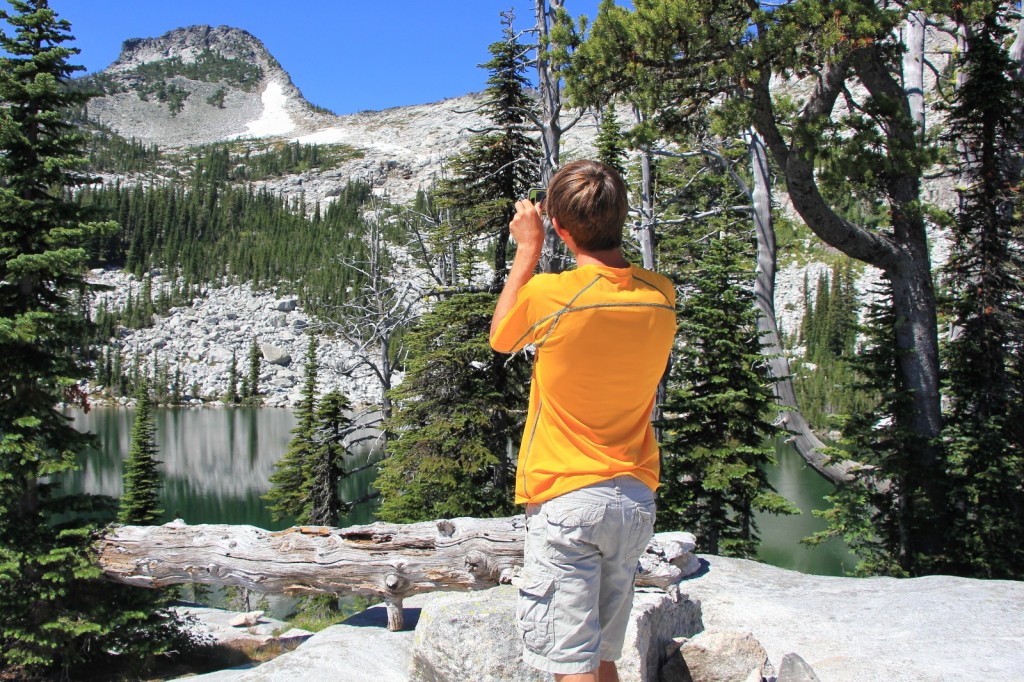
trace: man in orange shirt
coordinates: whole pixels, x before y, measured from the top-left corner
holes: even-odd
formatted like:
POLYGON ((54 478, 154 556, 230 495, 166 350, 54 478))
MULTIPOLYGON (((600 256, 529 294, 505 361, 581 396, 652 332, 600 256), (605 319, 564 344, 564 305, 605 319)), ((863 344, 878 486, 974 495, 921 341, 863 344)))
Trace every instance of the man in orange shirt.
POLYGON ((523 200, 516 204, 517 212, 509 226, 518 249, 492 319, 490 341, 495 351, 512 353, 532 344, 535 354, 528 415, 517 468, 516 502, 526 504, 527 528, 524 568, 515 582, 521 590, 517 614, 524 641, 524 661, 569 682, 614 682, 633 596, 633 585, 639 559, 653 532, 654 496, 659 474, 659 452, 650 421, 657 385, 665 371, 676 328, 674 288, 666 278, 628 263, 621 252, 622 232, 628 208, 626 188, 615 170, 595 161, 577 161, 562 167, 552 180, 542 206, 523 200), (562 273, 534 275, 543 242, 542 208, 576 260, 576 269, 562 273))

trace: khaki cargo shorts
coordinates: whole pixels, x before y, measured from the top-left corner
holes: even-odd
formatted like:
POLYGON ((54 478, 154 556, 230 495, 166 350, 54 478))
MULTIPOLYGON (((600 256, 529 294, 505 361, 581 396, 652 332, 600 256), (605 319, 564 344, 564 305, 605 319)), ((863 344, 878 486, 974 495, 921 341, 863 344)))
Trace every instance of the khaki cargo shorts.
POLYGON ((578 674, 596 670, 601 660, 614 661, 620 657, 633 599, 634 582, 639 558, 652 537, 655 512, 654 494, 649 487, 631 476, 623 476, 576 490, 542 503, 527 505, 524 568, 512 583, 521 589, 516 611, 524 646, 524 661, 532 667, 551 673, 578 674))

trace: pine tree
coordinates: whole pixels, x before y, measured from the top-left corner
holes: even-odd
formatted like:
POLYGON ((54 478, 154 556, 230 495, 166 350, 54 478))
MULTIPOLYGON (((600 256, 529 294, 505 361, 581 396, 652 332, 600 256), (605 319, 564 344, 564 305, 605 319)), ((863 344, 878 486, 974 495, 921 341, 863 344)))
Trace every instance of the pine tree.
POLYGON ((249 368, 245 385, 246 389, 243 393, 245 404, 250 405, 257 406, 261 404, 259 386, 259 382, 262 354, 254 336, 251 343, 248 356, 249 360, 249 368))
POLYGON ((509 455, 522 434, 518 416, 525 413, 530 367, 523 355, 506 358, 491 351, 488 340, 489 325, 496 298, 490 294, 460 294, 439 302, 408 335, 410 357, 404 382, 393 391, 396 403, 395 415, 386 428, 398 436, 389 441, 390 453, 383 463, 375 486, 382 494, 380 518, 398 523, 456 516, 497 516, 512 513, 514 466, 509 455))
POLYGON ((282 458, 276 463, 270 478, 271 488, 263 498, 269 503, 268 507, 275 522, 291 518, 297 523, 305 523, 309 516, 309 500, 308 479, 310 463, 315 446, 314 431, 316 426, 317 392, 317 380, 318 366, 316 358, 317 340, 311 334, 306 353, 302 397, 295 408, 296 426, 290 431, 293 435, 282 458))
POLYGON ((180 404, 182 399, 182 388, 181 357, 176 358, 175 369, 173 380, 171 386, 171 400, 172 404, 180 404))
POLYGON ((684 240, 685 248, 704 250, 690 259, 692 265, 680 273, 680 289, 686 293, 679 302, 679 348, 673 362, 662 421, 663 472, 658 501, 658 524, 661 529, 688 530, 699 536, 703 552, 744 557, 754 556, 758 539, 754 512, 795 513, 794 506, 775 492, 767 480, 764 468, 774 462, 774 448, 769 442, 780 430, 766 419, 775 411, 770 372, 762 352, 752 285, 754 275, 749 245, 724 231, 706 243, 684 240))
POLYGON ((13 0, 13 11, 0 10, 0 20, 13 27, 13 35, 0 31, 0 299, 0 648, 0 662, 13 677, 70 676, 81 666, 115 659, 128 662, 167 648, 169 631, 153 621, 154 615, 131 607, 124 598, 128 590, 99 581, 99 569, 91 563, 89 548, 94 528, 74 512, 111 510, 108 504, 96 496, 60 496, 53 481, 75 466, 75 455, 88 441, 55 406, 64 401, 85 402, 75 383, 89 375, 81 342, 92 337, 90 323, 73 304, 75 296, 89 288, 83 276, 88 257, 83 246, 112 232, 112 223, 89 223, 87 213, 70 199, 70 190, 90 180, 76 172, 84 156, 83 138, 66 118, 66 112, 82 107, 88 96, 66 84, 79 68, 68 63, 75 50, 61 45, 70 39, 68 21, 58 19, 45 0, 13 0))
POLYGON ((351 408, 348 399, 338 391, 332 391, 322 396, 317 407, 312 440, 313 444, 307 473, 308 503, 308 515, 303 522, 315 525, 338 526, 341 513, 345 508, 340 499, 339 484, 345 474, 344 465, 345 456, 349 454, 347 443, 355 428, 348 414, 351 408))
POLYGON ((118 523, 133 525, 152 525, 158 520, 163 512, 159 505, 159 489, 161 485, 161 478, 158 468, 159 464, 153 399, 147 382, 143 379, 136 392, 136 412, 130 436, 129 451, 123 474, 124 486, 118 517, 118 523))
POLYGON ((947 269, 951 302, 949 313, 955 332, 946 349, 948 414, 944 434, 948 452, 952 533, 957 539, 957 551, 944 558, 943 570, 977 577, 1021 580, 1024 576, 1024 374, 1021 352, 1024 341, 1024 296, 1020 293, 1024 272, 1024 231, 1022 194, 1024 142, 1024 84, 1019 73, 1020 63, 1008 57, 1008 21, 1002 4, 966 3, 954 7, 957 23, 971 26, 965 33, 966 47, 957 65, 964 77, 950 111, 949 139, 965 152, 961 162, 960 204, 953 229, 954 243, 947 269))
POLYGON ((623 134, 613 105, 609 105, 601 110, 598 132, 595 142, 597 150, 597 159, 603 163, 615 169, 624 179, 626 175, 624 163, 626 155, 626 151, 623 134))
POLYGON ((835 454, 864 464, 851 472, 849 480, 837 484, 835 490, 825 498, 833 506, 814 514, 826 520, 828 527, 806 539, 813 545, 834 538, 842 538, 859 560, 853 572, 859 575, 907 576, 912 558, 908 552, 907 539, 910 532, 904 510, 915 503, 905 482, 906 453, 913 450, 915 435, 900 426, 907 422, 901 413, 913 408, 898 369, 898 355, 894 339, 896 324, 891 302, 891 285, 886 281, 873 297, 860 332, 863 338, 858 353, 851 361, 854 374, 851 380, 858 391, 872 398, 872 403, 865 408, 839 416, 843 436, 835 454))
POLYGON ((539 168, 536 162, 540 154, 540 146, 528 133, 532 126, 529 117, 535 106, 527 90, 525 51, 513 30, 511 14, 503 14, 503 39, 490 45, 491 60, 481 66, 490 71, 481 111, 489 120, 488 126, 470 140, 470 149, 451 160, 453 178, 441 182, 436 193, 439 203, 455 211, 454 222, 445 227, 450 231, 442 239, 443 243, 465 248, 464 242, 488 243, 493 247, 494 286, 499 289, 506 275, 510 237, 508 225, 515 213, 514 202, 526 196, 530 186, 539 182, 539 168))
POLYGON ((238 378, 236 353, 233 349, 229 369, 228 387, 225 397, 225 401, 230 405, 235 405, 239 403, 238 378))

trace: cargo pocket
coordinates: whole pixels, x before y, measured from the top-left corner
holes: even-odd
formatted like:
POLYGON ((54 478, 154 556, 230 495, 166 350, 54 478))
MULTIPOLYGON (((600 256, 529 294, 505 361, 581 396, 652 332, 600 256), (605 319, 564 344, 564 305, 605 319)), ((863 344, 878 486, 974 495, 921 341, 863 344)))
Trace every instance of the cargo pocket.
POLYGON ((644 553, 653 535, 655 516, 653 504, 649 507, 639 506, 635 509, 632 537, 635 543, 633 549, 633 553, 638 557, 644 553))
POLYGON ((551 606, 555 578, 534 567, 523 570, 520 574, 512 579, 512 584, 519 588, 519 596, 516 609, 517 620, 526 650, 545 657, 553 647, 552 637, 553 627, 552 621, 554 617, 551 606))

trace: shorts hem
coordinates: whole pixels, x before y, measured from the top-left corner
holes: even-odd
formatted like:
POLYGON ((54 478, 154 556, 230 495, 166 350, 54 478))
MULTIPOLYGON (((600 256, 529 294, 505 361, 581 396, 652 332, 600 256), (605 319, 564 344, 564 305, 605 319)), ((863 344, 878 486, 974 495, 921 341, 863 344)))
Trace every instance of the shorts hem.
POLYGON ((583 674, 592 672, 598 669, 600 662, 599 656, 587 661, 576 662, 572 661, 566 662, 555 661, 525 649, 523 649, 523 661, 528 665, 541 671, 556 674, 583 674))

